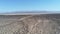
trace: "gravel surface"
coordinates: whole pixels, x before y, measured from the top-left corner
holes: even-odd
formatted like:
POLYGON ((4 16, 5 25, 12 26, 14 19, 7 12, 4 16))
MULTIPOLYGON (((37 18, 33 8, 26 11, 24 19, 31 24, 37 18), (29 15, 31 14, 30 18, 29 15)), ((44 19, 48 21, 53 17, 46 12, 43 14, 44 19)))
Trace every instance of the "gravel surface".
POLYGON ((13 16, 9 15, 0 15, 0 34, 60 34, 60 14, 47 14, 43 15, 11 15, 13 16))

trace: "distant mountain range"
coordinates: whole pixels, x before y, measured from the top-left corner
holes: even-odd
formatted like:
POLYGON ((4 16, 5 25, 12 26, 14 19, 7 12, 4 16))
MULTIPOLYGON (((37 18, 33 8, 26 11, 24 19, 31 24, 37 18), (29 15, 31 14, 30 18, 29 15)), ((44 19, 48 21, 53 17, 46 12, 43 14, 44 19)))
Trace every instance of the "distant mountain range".
POLYGON ((12 12, 0 13, 0 15, 24 15, 27 14, 25 15, 32 14, 58 14, 59 13, 60 15, 60 11, 14 11, 16 12, 12 12))

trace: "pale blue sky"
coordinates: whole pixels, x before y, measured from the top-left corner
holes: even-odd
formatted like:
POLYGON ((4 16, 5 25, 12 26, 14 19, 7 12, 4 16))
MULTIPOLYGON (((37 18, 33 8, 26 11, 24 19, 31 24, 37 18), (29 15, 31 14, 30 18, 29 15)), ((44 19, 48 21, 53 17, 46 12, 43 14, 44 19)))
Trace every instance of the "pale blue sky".
POLYGON ((42 10, 53 11, 60 11, 60 0, 0 0, 0 14, 2 12, 6 12, 19 11, 24 11, 29 10, 27 11, 33 10, 37 10, 44 11, 42 10))

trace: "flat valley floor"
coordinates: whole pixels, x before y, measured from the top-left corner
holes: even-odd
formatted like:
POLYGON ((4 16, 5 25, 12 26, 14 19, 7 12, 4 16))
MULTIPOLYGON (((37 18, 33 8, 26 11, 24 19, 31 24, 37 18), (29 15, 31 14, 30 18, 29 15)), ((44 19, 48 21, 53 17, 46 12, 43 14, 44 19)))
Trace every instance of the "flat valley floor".
POLYGON ((40 15, 0 15, 0 34, 60 34, 60 14, 42 14, 40 15))

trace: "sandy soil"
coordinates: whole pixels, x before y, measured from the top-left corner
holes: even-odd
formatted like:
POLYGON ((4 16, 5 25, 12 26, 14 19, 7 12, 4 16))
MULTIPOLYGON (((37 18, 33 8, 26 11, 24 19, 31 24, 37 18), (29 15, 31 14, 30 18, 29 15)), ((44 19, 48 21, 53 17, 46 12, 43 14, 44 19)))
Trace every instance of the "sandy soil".
POLYGON ((44 15, 0 15, 0 34, 60 34, 60 14, 46 14, 44 15))

